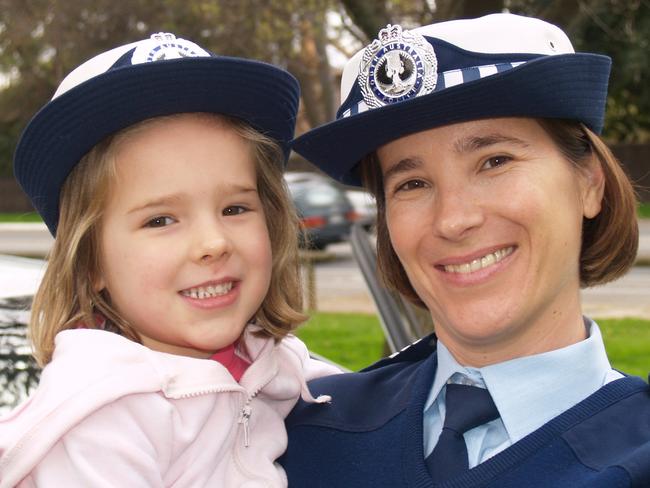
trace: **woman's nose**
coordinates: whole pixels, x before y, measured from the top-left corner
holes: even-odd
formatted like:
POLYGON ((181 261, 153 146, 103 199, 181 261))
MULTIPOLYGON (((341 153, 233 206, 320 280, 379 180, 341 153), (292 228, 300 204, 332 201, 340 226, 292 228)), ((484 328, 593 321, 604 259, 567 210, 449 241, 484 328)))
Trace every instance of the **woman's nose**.
POLYGON ((435 205, 434 216, 434 225, 439 236, 447 240, 456 241, 461 240, 470 234, 475 229, 479 227, 483 224, 485 217, 484 210, 480 204, 479 197, 475 193, 459 187, 455 186, 456 187, 443 190, 438 193, 435 205))

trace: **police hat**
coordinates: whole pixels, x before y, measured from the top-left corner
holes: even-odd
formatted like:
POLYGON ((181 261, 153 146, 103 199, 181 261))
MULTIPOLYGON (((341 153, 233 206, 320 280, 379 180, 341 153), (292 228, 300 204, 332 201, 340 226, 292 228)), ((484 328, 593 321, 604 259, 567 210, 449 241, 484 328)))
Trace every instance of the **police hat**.
POLYGON ((606 56, 575 52, 567 36, 557 27, 541 20, 510 14, 494 14, 475 19, 443 22, 406 31, 397 25, 389 25, 380 31, 377 39, 357 54, 347 64, 342 75, 341 94, 342 104, 334 121, 312 130, 295 140, 293 149, 336 179, 346 184, 361 185, 357 165, 361 158, 384 144, 406 135, 448 124, 484 118, 515 116, 579 120, 598 133, 602 130, 611 60, 606 56))
POLYGON ((54 236, 59 214, 59 195, 63 182, 82 156, 108 135, 148 118, 178 113, 203 112, 224 114, 240 118, 262 133, 276 140, 284 150, 286 160, 293 135, 299 98, 299 86, 294 77, 285 71, 265 63, 249 60, 215 55, 188 41, 167 33, 157 33, 147 39, 115 48, 96 56, 79 66, 62 81, 52 99, 31 120, 22 134, 14 158, 14 174, 54 236))

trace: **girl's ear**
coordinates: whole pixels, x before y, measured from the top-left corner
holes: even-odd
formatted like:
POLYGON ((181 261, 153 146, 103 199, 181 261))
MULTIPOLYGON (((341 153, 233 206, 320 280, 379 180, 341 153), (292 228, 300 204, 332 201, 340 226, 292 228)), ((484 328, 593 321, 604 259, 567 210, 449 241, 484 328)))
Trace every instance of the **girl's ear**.
POLYGON ((92 279, 93 285, 93 290, 98 293, 102 291, 106 286, 105 281, 101 272, 102 271, 97 271, 95 275, 92 279))
POLYGON ((600 213, 602 206, 602 202, 604 194, 605 180, 603 169, 599 160, 592 152, 588 165, 579 170, 580 189, 583 208, 583 217, 590 219, 595 217, 600 213))

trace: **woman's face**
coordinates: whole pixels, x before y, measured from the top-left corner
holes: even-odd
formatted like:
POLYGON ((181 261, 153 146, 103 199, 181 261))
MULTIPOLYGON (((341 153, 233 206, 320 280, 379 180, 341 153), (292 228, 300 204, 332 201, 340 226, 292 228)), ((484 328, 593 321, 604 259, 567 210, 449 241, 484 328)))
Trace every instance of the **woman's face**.
POLYGON ((466 122, 428 130, 393 141, 378 150, 386 197, 386 218, 392 244, 415 290, 430 310, 438 336, 459 360, 478 366, 558 348, 581 340, 586 335, 581 319, 579 295, 579 260, 583 217, 591 218, 598 214, 602 197, 602 173, 599 165, 591 163, 587 169, 578 170, 563 158, 555 144, 534 119, 504 118, 466 122))

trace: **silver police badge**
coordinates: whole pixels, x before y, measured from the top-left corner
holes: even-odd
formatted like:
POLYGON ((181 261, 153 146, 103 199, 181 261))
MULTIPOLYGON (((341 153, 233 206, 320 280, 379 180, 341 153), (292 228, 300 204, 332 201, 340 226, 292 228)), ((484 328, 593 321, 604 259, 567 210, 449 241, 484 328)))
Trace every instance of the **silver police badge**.
POLYGON ((358 80, 365 103, 372 109, 430 93, 434 90, 437 82, 437 60, 432 46, 425 40, 423 36, 413 31, 403 30, 401 26, 388 24, 386 28, 380 30, 378 38, 365 48, 360 65, 358 80))
POLYGON ((193 42, 177 37, 170 33, 160 32, 152 35, 149 39, 140 43, 133 53, 131 63, 138 64, 157 61, 190 57, 209 57, 210 54, 193 42))

